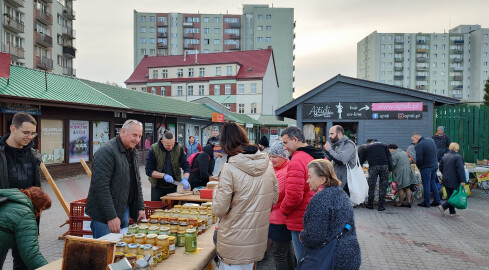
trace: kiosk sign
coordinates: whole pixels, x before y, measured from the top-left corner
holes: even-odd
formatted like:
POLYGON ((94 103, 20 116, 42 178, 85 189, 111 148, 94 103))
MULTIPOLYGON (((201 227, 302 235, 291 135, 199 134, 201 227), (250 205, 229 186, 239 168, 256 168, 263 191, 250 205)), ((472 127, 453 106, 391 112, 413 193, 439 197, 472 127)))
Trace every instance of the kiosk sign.
POLYGON ((422 114, 423 106, 422 102, 414 102, 380 103, 358 102, 332 102, 328 103, 306 103, 302 105, 302 113, 304 119, 321 119, 344 120, 366 120, 370 119, 375 120, 418 120, 422 119, 422 114))

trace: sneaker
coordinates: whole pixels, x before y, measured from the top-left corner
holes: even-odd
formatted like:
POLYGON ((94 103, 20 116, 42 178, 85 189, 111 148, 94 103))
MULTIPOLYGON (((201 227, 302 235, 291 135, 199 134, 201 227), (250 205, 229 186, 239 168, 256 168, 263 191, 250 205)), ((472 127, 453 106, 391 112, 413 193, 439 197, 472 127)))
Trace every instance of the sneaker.
POLYGON ((439 206, 442 204, 435 202, 433 202, 429 205, 435 207, 435 206, 439 206))
POLYGON ((380 206, 379 204, 378 209, 379 213, 380 212, 385 210, 385 207, 384 206, 380 206))
POLYGON ((444 210, 445 212, 445 210, 442 205, 437 206, 439 207, 441 214, 441 215, 445 215, 444 210))
POLYGON ((369 204, 364 207, 368 209, 373 209, 374 208, 373 205, 369 204))
POLYGON ((425 205, 424 202, 420 202, 422 203, 418 203, 418 206, 427 208, 431 207, 429 205, 425 205))

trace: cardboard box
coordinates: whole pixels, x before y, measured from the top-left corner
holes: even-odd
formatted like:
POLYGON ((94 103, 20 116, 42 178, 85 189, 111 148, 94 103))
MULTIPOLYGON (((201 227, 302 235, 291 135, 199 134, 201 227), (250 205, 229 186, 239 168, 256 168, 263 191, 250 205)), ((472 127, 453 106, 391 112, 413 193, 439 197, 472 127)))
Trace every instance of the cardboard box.
POLYGON ((204 188, 200 190, 200 198, 203 199, 212 199, 213 191, 213 189, 210 189, 204 188))

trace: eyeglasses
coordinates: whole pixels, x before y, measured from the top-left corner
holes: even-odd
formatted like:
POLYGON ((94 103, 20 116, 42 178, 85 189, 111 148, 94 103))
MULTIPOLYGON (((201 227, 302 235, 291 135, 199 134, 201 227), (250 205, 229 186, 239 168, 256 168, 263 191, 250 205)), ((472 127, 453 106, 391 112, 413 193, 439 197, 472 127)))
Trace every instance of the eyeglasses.
POLYGON ((23 133, 24 137, 30 137, 34 138, 39 134, 36 132, 23 131, 19 129, 19 131, 21 131, 23 133))
POLYGON ((142 126, 142 123, 136 120, 128 120, 123 124, 122 128, 126 128, 127 127, 131 124, 133 123, 134 124, 142 126))

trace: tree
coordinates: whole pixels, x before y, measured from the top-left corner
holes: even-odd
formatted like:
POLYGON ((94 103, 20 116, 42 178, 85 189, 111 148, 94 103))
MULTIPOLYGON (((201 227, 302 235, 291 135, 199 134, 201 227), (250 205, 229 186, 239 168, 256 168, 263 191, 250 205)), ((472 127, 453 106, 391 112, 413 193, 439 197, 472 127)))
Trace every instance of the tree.
POLYGON ((484 103, 487 105, 489 105, 489 77, 486 81, 484 89, 485 93, 483 97, 484 103))

